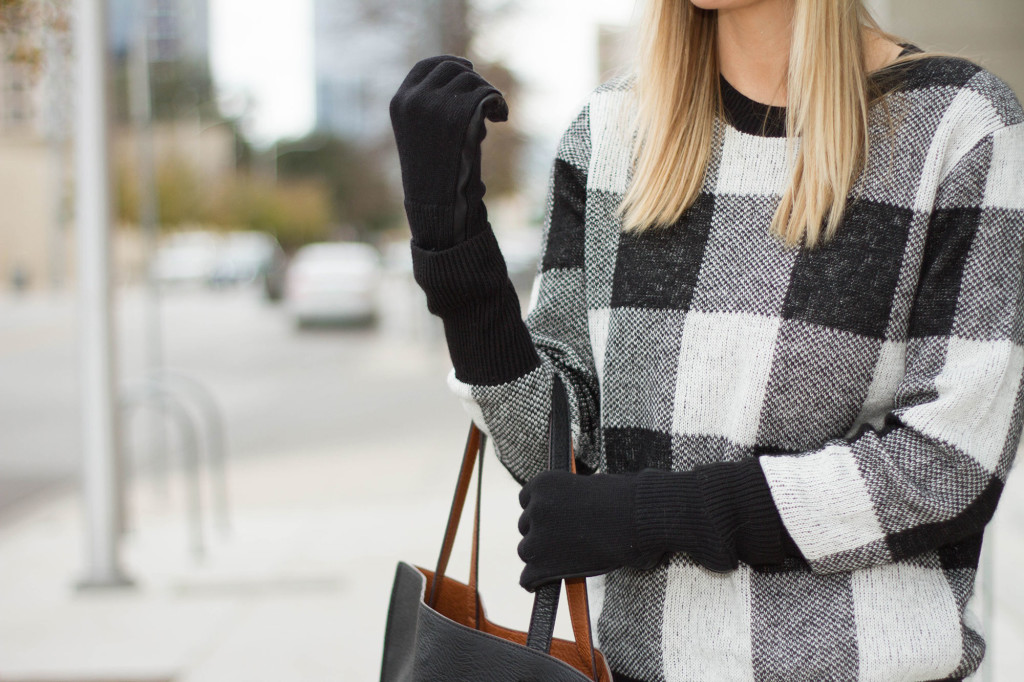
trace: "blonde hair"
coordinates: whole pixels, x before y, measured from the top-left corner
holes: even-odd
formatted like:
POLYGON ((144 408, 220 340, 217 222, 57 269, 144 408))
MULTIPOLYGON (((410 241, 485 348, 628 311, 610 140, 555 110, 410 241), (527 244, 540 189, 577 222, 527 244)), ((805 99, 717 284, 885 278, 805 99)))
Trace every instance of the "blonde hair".
MULTIPOLYGON (((810 248, 834 236, 846 207, 847 195, 866 164, 869 151, 868 110, 875 101, 882 101, 891 134, 894 129, 884 91, 870 78, 865 59, 865 34, 870 30, 897 44, 907 40, 884 31, 860 0, 795 0, 787 84, 786 129, 790 181, 771 221, 770 230, 790 247, 802 243, 810 248)), ((677 222, 698 197, 713 148, 714 117, 721 109, 717 36, 717 11, 700 9, 688 0, 648 0, 639 24, 634 85, 632 96, 634 123, 632 180, 617 211, 625 230, 639 232, 654 226, 666 227, 677 222)), ((946 53, 924 52, 904 55, 884 68, 889 69, 905 63, 946 53)))

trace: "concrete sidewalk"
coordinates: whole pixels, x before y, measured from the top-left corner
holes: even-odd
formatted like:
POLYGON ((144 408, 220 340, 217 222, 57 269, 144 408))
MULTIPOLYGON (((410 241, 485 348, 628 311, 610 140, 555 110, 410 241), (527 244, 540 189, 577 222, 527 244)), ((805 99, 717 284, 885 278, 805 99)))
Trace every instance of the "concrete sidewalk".
MULTIPOLYGON (((435 562, 469 420, 430 442, 399 433, 375 449, 317 452, 238 462, 230 482, 233 530, 225 539, 209 533, 207 558, 197 563, 189 555, 180 480, 171 480, 171 499, 161 504, 146 480, 131 489, 133 527, 126 539, 125 563, 137 586, 115 591, 76 591, 82 533, 78 497, 63 496, 42 501, 0 527, 0 680, 7 682, 135 682, 165 680, 187 682, 372 680, 378 677, 384 624, 396 559, 432 566, 435 562)), ((527 626, 532 600, 516 585, 521 565, 516 554, 517 487, 488 450, 480 583, 490 618, 518 629, 527 626)), ((1011 477, 991 537, 997 589, 992 681, 1011 682, 1024 670, 1024 587, 1017 568, 1024 565, 1024 481, 1019 473, 1011 477)), ((467 537, 462 538, 452 562, 452 574, 464 580, 468 563, 467 537)), ((558 626, 558 636, 571 636, 564 616, 558 626)))
MULTIPOLYGON (((82 533, 78 497, 61 497, 40 503, 0 529, 0 681, 153 681, 372 680, 378 676, 383 632, 396 560, 401 559, 432 566, 436 559, 466 433, 461 427, 430 443, 396 434, 386 449, 326 452, 240 462, 231 477, 232 533, 225 539, 209 533, 207 557, 197 564, 189 552, 179 479, 171 482, 172 497, 167 504, 158 504, 146 480, 131 491, 134 525, 126 539, 125 563, 137 586, 122 590, 76 591, 82 533)), ((518 586, 516 485, 491 457, 487 470, 481 581, 489 614, 499 622, 525 627, 533 601, 518 586)), ((452 575, 465 579, 468 566, 468 541, 460 542, 452 562, 452 575)))

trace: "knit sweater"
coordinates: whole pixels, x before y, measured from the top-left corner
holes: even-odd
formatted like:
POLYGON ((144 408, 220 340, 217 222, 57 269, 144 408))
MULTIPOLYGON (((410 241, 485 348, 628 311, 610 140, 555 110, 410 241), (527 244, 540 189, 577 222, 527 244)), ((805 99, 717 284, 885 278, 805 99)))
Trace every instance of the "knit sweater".
POLYGON ((787 247, 767 229, 787 183, 785 109, 750 101, 722 79, 724 109, 714 122, 712 155, 699 197, 675 225, 638 234, 623 232, 615 211, 631 178, 630 75, 609 80, 593 90, 560 140, 551 173, 542 252, 524 321, 491 228, 450 249, 429 252, 412 243, 415 275, 444 324, 454 366, 446 381, 514 477, 523 482, 545 467, 552 377, 557 372, 569 390, 573 438, 580 465, 594 472, 633 472, 648 467, 683 471, 711 462, 759 463, 775 510, 803 558, 721 574, 707 571, 683 554, 670 555, 653 570, 620 569, 589 582, 599 645, 614 671, 646 682, 711 680, 864 681, 959 679, 978 669, 985 647, 969 610, 984 528, 994 511, 1019 443, 1024 412, 1024 113, 1012 90, 994 74, 965 59, 935 57, 897 69, 897 88, 885 96, 897 129, 893 137, 879 103, 869 109, 870 156, 851 193, 836 237, 817 248, 787 247))

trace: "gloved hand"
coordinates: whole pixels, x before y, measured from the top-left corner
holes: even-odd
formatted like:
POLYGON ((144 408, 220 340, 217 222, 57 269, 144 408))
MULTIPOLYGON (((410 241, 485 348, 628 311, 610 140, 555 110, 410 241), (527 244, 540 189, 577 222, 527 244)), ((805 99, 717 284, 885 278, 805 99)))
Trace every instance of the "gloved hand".
POLYGON ((703 567, 719 573, 734 570, 740 559, 752 564, 780 564, 786 557, 800 554, 785 532, 757 459, 736 463, 718 463, 683 472, 646 469, 637 474, 599 474, 583 476, 561 471, 544 471, 529 481, 519 494, 523 510, 518 527, 524 537, 517 550, 526 564, 519 583, 529 591, 555 579, 598 575, 622 567, 651 569, 669 552, 684 552, 703 567))
POLYGON ((519 501, 524 510, 519 520, 519 531, 524 536, 518 547, 519 556, 526 564, 519 583, 530 592, 553 579, 598 575, 625 566, 648 568, 656 564, 662 552, 642 551, 634 515, 637 476, 610 474, 580 475, 564 471, 543 471, 527 482, 520 492, 519 501))
POLYGON ((505 121, 508 116, 508 107, 501 93, 474 71, 472 63, 463 57, 443 55, 420 60, 411 70, 390 102, 390 114, 400 160, 406 211, 414 242, 423 249, 438 250, 448 248, 484 230, 486 225, 486 211, 482 199, 486 189, 480 177, 481 143, 486 135, 484 120, 505 121))

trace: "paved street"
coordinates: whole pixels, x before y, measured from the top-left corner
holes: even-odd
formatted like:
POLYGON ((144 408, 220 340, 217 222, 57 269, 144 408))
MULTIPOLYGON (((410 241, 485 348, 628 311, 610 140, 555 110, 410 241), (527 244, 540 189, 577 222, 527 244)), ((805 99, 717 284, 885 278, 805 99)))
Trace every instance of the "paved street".
MULTIPOLYGON (((253 291, 171 291, 162 299, 166 365, 203 381, 219 402, 225 416, 231 456, 246 458, 330 448, 343 449, 393 433, 397 426, 428 439, 439 424, 450 423, 464 414, 455 400, 438 400, 438 388, 444 390, 445 351, 441 334, 420 300, 411 313, 421 326, 416 341, 391 333, 388 319, 383 332, 363 328, 295 330, 284 310, 261 300, 253 291), (409 348, 434 350, 437 362, 429 364, 409 348)), ((79 456, 78 369, 74 299, 40 296, 24 299, 0 299, 0 430, 4 445, 0 460, 0 514, 24 496, 77 476, 79 456)), ((144 371, 144 296, 135 289, 118 296, 120 379, 125 388, 138 384, 144 371)), ((132 438, 137 459, 141 457, 146 419, 132 420, 132 438)))
MULTIPOLYGON (((225 537, 205 523, 206 556, 198 562, 190 555, 180 476, 172 474, 164 497, 143 460, 129 496, 130 526, 125 541, 125 563, 136 587, 120 592, 78 592, 73 587, 81 566, 81 516, 73 485, 79 464, 74 301, 44 297, 0 302, 0 483, 0 680, 11 682, 157 681, 194 682, 372 680, 377 676, 389 590, 397 559, 433 565, 469 420, 443 383, 450 363, 433 319, 420 317, 415 296, 386 317, 380 329, 295 330, 282 310, 245 291, 213 292, 180 291, 166 297, 164 316, 168 364, 205 382, 221 405, 227 425, 230 454, 231 533, 225 537)), ((994 681, 1013 682, 1024 664, 1024 585, 1017 576, 1024 561, 1024 477, 1014 472, 986 542, 995 576, 994 634, 991 639, 994 681)), ((486 471, 481 585, 490 618, 517 628, 527 624, 531 601, 518 587, 515 485, 491 456, 486 471)), ((142 373, 142 298, 136 290, 118 297, 123 384, 132 385, 142 373)), ((465 577, 467 546, 462 542, 452 562, 455 577, 465 577)), ((557 631, 569 635, 564 618, 557 631)))

